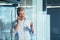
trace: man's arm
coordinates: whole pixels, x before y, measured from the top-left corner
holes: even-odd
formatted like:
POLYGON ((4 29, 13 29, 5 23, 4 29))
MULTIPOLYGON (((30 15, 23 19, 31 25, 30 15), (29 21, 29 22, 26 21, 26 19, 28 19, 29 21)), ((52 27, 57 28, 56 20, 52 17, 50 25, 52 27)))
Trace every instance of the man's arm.
POLYGON ((18 22, 14 28, 15 33, 18 29, 18 22))
POLYGON ((15 27, 14 28, 15 32, 16 31, 18 30, 18 26, 20 19, 19 15, 17 18, 17 23, 15 27))
POLYGON ((30 27, 33 34, 34 32, 34 30, 33 25, 34 24, 30 23, 30 27))

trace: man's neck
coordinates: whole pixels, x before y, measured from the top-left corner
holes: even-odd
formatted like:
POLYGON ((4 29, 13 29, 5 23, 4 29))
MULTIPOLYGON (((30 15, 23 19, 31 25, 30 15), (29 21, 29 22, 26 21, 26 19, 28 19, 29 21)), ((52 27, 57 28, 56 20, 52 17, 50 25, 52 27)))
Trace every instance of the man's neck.
POLYGON ((21 21, 25 20, 23 19, 25 18, 21 19, 19 20, 21 21))

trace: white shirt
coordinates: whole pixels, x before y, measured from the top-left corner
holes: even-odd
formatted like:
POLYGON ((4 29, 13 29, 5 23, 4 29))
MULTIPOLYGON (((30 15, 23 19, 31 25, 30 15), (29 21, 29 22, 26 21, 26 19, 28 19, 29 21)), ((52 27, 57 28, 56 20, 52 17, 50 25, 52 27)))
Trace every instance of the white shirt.
POLYGON ((14 30, 14 26, 16 26, 17 22, 16 20, 15 20, 12 25, 13 25, 13 34, 12 32, 14 40, 16 39, 14 38, 16 33, 19 32, 18 33, 18 40, 30 40, 31 39, 30 34, 30 29, 31 31, 30 25, 31 21, 27 20, 20 21, 18 25, 18 31, 16 32, 14 30))

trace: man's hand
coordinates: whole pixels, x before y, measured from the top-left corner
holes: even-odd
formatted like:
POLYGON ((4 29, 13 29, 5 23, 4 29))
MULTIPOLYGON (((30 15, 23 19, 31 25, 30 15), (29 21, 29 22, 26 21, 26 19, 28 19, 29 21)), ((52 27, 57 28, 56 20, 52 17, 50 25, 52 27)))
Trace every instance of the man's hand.
POLYGON ((33 25, 34 24, 30 23, 30 27, 32 31, 33 34, 34 32, 34 30, 33 25))
POLYGON ((16 31, 18 30, 18 26, 20 19, 19 15, 17 18, 17 23, 15 27, 14 28, 15 32, 16 31))
POLYGON ((17 23, 19 23, 20 19, 19 15, 17 18, 17 23))

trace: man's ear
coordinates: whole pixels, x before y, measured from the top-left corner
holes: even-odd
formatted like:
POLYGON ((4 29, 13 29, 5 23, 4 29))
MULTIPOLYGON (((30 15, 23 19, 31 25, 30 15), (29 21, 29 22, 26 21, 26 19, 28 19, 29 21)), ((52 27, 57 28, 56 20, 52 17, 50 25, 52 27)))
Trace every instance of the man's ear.
POLYGON ((19 14, 18 15, 19 17, 19 14))

